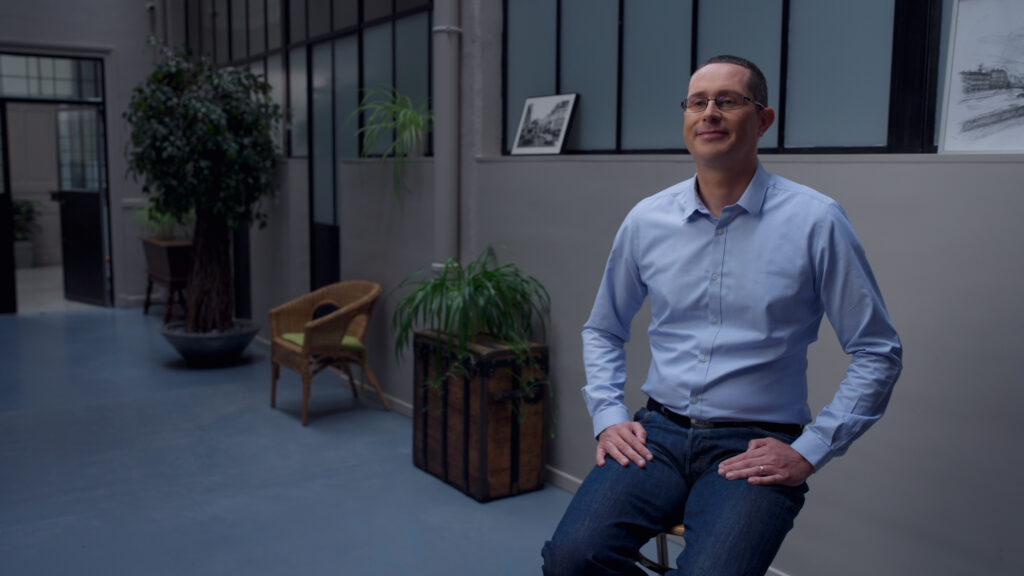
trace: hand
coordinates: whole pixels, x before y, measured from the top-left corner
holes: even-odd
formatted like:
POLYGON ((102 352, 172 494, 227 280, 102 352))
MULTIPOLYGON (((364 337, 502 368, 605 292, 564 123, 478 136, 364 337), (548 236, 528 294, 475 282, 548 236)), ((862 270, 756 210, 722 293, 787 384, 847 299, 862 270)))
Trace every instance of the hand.
POLYGON ((644 467, 647 461, 653 460, 654 456, 646 447, 646 431, 639 422, 623 422, 610 426, 602 431, 598 438, 596 454, 597 466, 605 466, 605 456, 610 456, 622 466, 628 466, 631 461, 640 467, 644 467))
POLYGON ((729 480, 746 479, 750 484, 761 485, 771 485, 778 484, 790 486, 799 486, 814 472, 814 467, 799 453, 787 444, 773 438, 753 439, 749 444, 747 451, 724 461, 719 465, 718 473, 729 480))

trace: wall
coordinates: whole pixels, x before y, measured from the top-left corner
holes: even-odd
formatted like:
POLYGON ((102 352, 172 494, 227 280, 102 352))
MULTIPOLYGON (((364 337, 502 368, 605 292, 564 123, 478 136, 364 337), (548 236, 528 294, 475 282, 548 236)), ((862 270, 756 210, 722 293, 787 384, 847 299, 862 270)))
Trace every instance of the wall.
MULTIPOLYGON (((824 191, 843 203, 864 244, 905 347, 905 368, 886 417, 849 450, 812 478, 808 502, 774 566, 793 576, 816 574, 1020 574, 1024 561, 1010 552, 1024 533, 1014 515, 1024 507, 1024 465, 1013 457, 1021 426, 1015 413, 1024 402, 1015 355, 1024 343, 1019 327, 1024 321, 1024 310, 1016 303, 1024 288, 1020 263, 1024 239, 1015 217, 1024 207, 1020 189, 1024 166, 1020 159, 924 156, 776 156, 762 158, 766 168, 824 191)), ((557 159, 480 158, 478 230, 471 243, 501 242, 509 246, 522 266, 543 281, 551 291, 553 311, 549 334, 556 409, 555 434, 548 456, 554 482, 572 490, 592 465, 594 442, 579 388, 584 384, 579 331, 588 314, 613 236, 624 214, 637 200, 693 173, 693 165, 684 157, 568 157, 557 159)), ((830 399, 848 363, 826 321, 810 356, 811 403, 816 412, 830 399)), ((645 401, 639 391, 648 361, 645 310, 634 322, 629 352, 629 406, 635 410, 645 401)))

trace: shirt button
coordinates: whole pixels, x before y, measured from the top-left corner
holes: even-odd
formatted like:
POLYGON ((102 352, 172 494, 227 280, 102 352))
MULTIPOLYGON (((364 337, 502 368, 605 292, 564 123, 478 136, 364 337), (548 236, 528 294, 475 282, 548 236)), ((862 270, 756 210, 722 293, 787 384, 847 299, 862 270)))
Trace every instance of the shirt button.
POLYGON ((695 404, 699 403, 699 396, 693 395, 690 399, 691 404, 695 404))
POLYGON ((724 233, 724 229, 717 229, 716 231, 716 235, 721 235, 724 233))
POLYGON ((704 361, 705 363, 707 359, 706 355, 702 354, 699 357, 699 361, 703 363, 704 361))
POLYGON ((712 276, 712 280, 717 280, 719 276, 717 273, 713 273, 712 276))
POLYGON ((711 319, 711 323, 713 324, 717 324, 718 322, 718 318, 716 317, 712 317, 711 319))

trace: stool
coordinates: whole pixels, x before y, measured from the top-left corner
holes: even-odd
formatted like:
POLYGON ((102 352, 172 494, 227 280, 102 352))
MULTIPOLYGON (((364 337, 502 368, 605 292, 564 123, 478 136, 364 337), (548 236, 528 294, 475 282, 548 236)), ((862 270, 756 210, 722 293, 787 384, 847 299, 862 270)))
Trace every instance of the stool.
POLYGON ((642 566, 659 574, 666 574, 671 568, 668 557, 667 538, 669 534, 680 537, 684 536, 684 525, 680 524, 663 533, 656 535, 657 561, 652 561, 641 554, 638 561, 642 566))

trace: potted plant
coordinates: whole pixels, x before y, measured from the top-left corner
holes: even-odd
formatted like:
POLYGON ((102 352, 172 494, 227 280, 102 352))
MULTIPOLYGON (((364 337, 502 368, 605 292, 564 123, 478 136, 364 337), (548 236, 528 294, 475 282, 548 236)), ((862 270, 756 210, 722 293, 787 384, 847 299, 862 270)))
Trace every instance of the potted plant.
POLYGON ((40 203, 36 201, 20 199, 14 199, 12 203, 13 213, 13 227, 15 262, 15 268, 30 268, 34 266, 34 245, 33 238, 40 228, 37 222, 40 203))
POLYGON ((544 399, 547 388, 547 346, 531 341, 535 326, 543 331, 550 297, 541 283, 512 264, 498 265, 494 249, 490 247, 466 266, 455 258, 449 259, 435 275, 409 277, 396 289, 412 288, 398 303, 392 319, 398 360, 411 343, 414 348, 414 465, 441 478, 479 500, 485 501, 540 488, 543 474, 544 399))
POLYGON ((161 47, 161 59, 151 74, 134 89, 124 117, 131 127, 131 143, 127 155, 129 173, 142 180, 143 193, 148 194, 155 210, 182 223, 188 214, 194 214, 193 261, 184 323, 167 323, 162 331, 190 363, 221 363, 236 360, 259 328, 249 321, 234 320, 230 244, 232 230, 257 221, 262 229, 266 222, 261 203, 276 194, 276 168, 281 155, 272 135, 281 118, 280 108, 272 99, 269 84, 243 67, 219 68, 209 60, 161 47))
POLYGON ((433 117, 425 103, 417 107, 409 97, 391 86, 386 85, 382 87, 366 89, 364 96, 359 105, 349 116, 348 122, 361 114, 363 118, 363 125, 357 132, 362 138, 361 155, 365 157, 379 154, 383 162, 392 158, 393 174, 393 183, 396 195, 401 198, 402 182, 405 166, 405 162, 408 157, 423 153, 427 135, 430 131, 433 117), (378 150, 381 140, 392 137, 391 142, 382 150, 378 150))
POLYGON ((147 267, 147 285, 143 313, 147 315, 151 304, 153 283, 164 284, 168 292, 164 322, 169 321, 176 300, 181 306, 185 304, 184 294, 187 287, 193 263, 192 235, 194 227, 194 214, 190 212, 180 222, 170 215, 159 211, 153 201, 147 201, 136 214, 136 221, 142 235, 141 240, 147 267))

